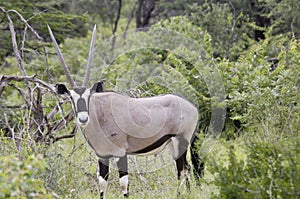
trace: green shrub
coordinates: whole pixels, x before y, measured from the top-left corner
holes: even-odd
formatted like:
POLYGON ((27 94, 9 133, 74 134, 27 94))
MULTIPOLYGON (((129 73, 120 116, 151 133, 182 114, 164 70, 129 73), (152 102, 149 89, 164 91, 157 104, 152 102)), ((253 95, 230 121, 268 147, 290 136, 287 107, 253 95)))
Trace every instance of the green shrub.
POLYGON ((45 171, 46 164, 41 155, 32 155, 27 158, 23 160, 14 155, 10 155, 8 156, 4 156, 0 157, 0 198, 53 198, 53 194, 49 194, 44 185, 43 180, 39 178, 41 172, 45 171))
POLYGON ((232 144, 228 144, 226 147, 228 151, 228 164, 224 164, 215 157, 208 165, 208 170, 215 175, 215 180, 210 183, 217 186, 220 188, 220 193, 215 195, 214 197, 221 198, 300 198, 300 138, 294 138, 292 139, 287 139, 274 143, 255 140, 253 139, 246 144, 243 153, 241 153, 241 149, 232 144), (241 154, 245 154, 244 158, 241 154))

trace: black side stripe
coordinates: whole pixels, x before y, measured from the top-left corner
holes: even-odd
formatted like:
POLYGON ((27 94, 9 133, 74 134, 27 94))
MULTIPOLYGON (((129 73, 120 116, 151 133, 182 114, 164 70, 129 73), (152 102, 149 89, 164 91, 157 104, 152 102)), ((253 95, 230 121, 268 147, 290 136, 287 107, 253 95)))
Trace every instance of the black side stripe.
POLYGON ((150 145, 143 149, 139 150, 135 152, 129 153, 132 154, 141 154, 149 152, 159 147, 172 137, 177 136, 172 134, 168 134, 166 135, 165 135, 154 143, 150 145))

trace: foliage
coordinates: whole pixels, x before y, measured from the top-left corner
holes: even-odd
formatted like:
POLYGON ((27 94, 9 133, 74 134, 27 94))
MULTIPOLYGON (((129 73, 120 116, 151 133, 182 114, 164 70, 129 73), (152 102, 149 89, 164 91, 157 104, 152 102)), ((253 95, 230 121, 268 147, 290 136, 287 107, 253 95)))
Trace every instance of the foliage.
POLYGON ((215 198, 298 198, 300 195, 300 180, 299 176, 300 170, 300 163, 299 138, 285 139, 278 142, 260 141, 249 137, 249 139, 243 148, 243 153, 247 156, 243 157, 240 153, 240 149, 233 144, 226 144, 228 159, 229 159, 228 164, 225 165, 221 163, 218 157, 209 156, 213 161, 207 160, 209 161, 208 170, 215 175, 215 179, 211 183, 218 186, 220 189, 220 193, 213 196, 215 198))
MULTIPOLYGON (((200 119, 198 133, 211 132, 208 126, 215 122, 213 112, 223 119, 223 112, 217 112, 227 107, 226 120, 220 139, 212 140, 218 142, 218 146, 210 145, 210 136, 200 135, 199 152, 206 161, 206 169, 200 192, 198 185, 193 181, 191 195, 182 197, 203 198, 214 193, 211 197, 228 198, 299 198, 299 147, 300 118, 299 111, 300 43, 298 39, 299 9, 299 2, 294 0, 261 0, 253 8, 247 0, 217 1, 159 1, 157 8, 163 8, 161 15, 157 14, 151 29, 146 32, 135 32, 126 36, 132 48, 126 49, 118 39, 125 40, 126 35, 109 38, 112 25, 104 4, 109 1, 81 1, 73 2, 63 1, 47 1, 40 5, 37 1, 2 1, 1 7, 18 11, 44 38, 49 38, 45 24, 50 24, 57 39, 61 42, 60 46, 74 79, 80 84, 86 65, 86 60, 91 34, 86 32, 85 27, 93 27, 89 23, 96 22, 101 33, 97 40, 92 73, 92 81, 105 80, 105 88, 136 97, 142 97, 170 93, 176 93, 184 96, 198 106, 200 119), (172 37, 177 34, 181 45, 172 46, 172 37), (102 58, 104 54, 109 58, 118 55, 106 63, 102 58), (115 45, 106 45, 106 41, 115 39, 115 45), (153 38, 158 29, 169 34, 160 34, 153 38), (163 48, 163 42, 170 42, 170 48, 163 48), (85 8, 81 10, 79 5, 84 4, 85 8), (262 33, 263 37, 257 37, 257 33, 262 33), (73 38, 65 38, 69 36, 80 36, 73 38), (208 190, 206 195, 199 195, 208 190), (186 15, 182 16, 168 17, 174 15, 186 15)), ((69 134, 75 139, 52 143, 58 138, 76 130, 73 122, 65 128, 50 134, 46 133, 71 110, 71 104, 59 106, 66 101, 35 81, 10 81, 1 92, 0 107, 1 138, 0 149, 2 157, 0 161, 1 183, 0 197, 8 197, 14 194, 23 197, 43 197, 57 196, 51 190, 64 198, 96 197, 98 188, 95 173, 96 162, 94 153, 84 150, 85 145, 77 142, 77 134, 69 134), (36 121, 33 107, 38 100, 38 96, 42 96, 43 119, 52 114, 52 110, 56 110, 43 129, 39 129, 36 124, 27 121, 36 121), (33 138, 38 129, 42 131, 43 140, 38 142, 33 138), (22 104, 30 98, 34 102, 23 108, 22 104), (10 144, 1 141, 5 139, 13 140, 10 144), (43 158, 38 155, 30 155, 43 153, 43 158), (27 88, 26 84, 30 85, 31 90, 27 88), (26 154, 26 158, 18 158, 26 154)), ((18 44, 26 43, 20 49, 27 75, 37 75, 36 78, 52 84, 67 81, 53 47, 46 47, 41 51, 36 46, 46 45, 30 34, 23 38, 25 23, 13 12, 9 12, 15 25, 18 44)), ((134 197, 140 198, 153 197, 158 198, 177 197, 175 175, 175 166, 146 174, 130 174, 134 197)), ((0 26, 6 31, 0 36, 4 46, 0 51, 6 62, 1 69, 3 74, 16 76, 20 74, 15 57, 5 57, 11 53, 12 46, 5 13, 1 12, 2 19, 0 26)), ((134 9, 134 1, 124 2, 118 32, 126 30, 134 9)), ((117 172, 113 170, 109 190, 112 198, 119 197, 117 172)), ((112 1, 107 4, 114 10, 117 1, 112 1)))
POLYGON ((235 121, 240 123, 250 131, 257 132, 265 132, 267 137, 271 137, 275 139, 285 136, 292 135, 298 135, 299 129, 298 120, 299 122, 299 94, 298 90, 299 86, 299 63, 297 60, 299 48, 299 41, 295 40, 291 40, 289 44, 292 47, 286 51, 283 47, 279 55, 280 59, 279 63, 276 63, 276 69, 273 70, 274 63, 270 62, 265 58, 268 48, 268 44, 256 45, 252 46, 245 54, 240 56, 239 61, 234 63, 223 63, 219 65, 224 72, 224 78, 231 78, 225 85, 227 92, 227 106, 230 111, 228 113, 230 118, 235 121))
POLYGON ((38 177, 40 173, 45 171, 46 163, 43 158, 39 155, 31 155, 25 159, 21 159, 15 156, 12 155, 8 156, 0 156, 0 198, 53 198, 53 194, 49 193, 48 192, 45 187, 44 181, 38 177))
POLYGON ((18 39, 18 46, 23 46, 22 52, 28 53, 23 59, 29 62, 31 61, 34 55, 28 56, 33 51, 43 53, 43 49, 36 35, 28 29, 28 24, 46 41, 50 40, 47 27, 47 23, 51 27, 53 31, 58 32, 56 38, 59 42, 63 41, 68 36, 74 37, 75 36, 82 36, 86 35, 87 30, 85 27, 86 15, 79 15, 63 12, 62 7, 62 2, 58 1, 55 2, 50 0, 44 1, 34 0, 36 1, 20 1, 16 0, 12 1, 0 0, 0 8, 3 9, 0 13, 1 20, 0 27, 4 34, 1 34, 0 39, 0 45, 5 47, 0 50, 0 62, 2 63, 7 56, 11 56, 13 51, 11 40, 10 31, 8 27, 9 21, 6 15, 8 14, 13 22, 14 28, 16 31, 16 35, 18 39), (81 31, 72 31, 76 29, 81 31))
MULTIPOLYGON (((137 97, 149 96, 170 93, 178 94, 185 97, 194 103, 200 109, 200 117, 203 122, 202 129, 206 131, 209 125, 211 110, 211 91, 209 86, 216 84, 210 82, 213 75, 208 74, 209 64, 214 65, 211 57, 212 49, 210 41, 211 37, 207 32, 192 24, 188 18, 184 17, 173 17, 168 20, 162 21, 153 26, 155 28, 146 34, 142 32, 139 36, 135 35, 136 46, 131 46, 132 50, 126 52, 117 57, 109 66, 105 68, 101 78, 107 83, 106 88, 121 92, 125 92, 130 95, 137 97), (142 46, 148 46, 146 42, 152 43, 152 34, 161 36, 154 43, 168 43, 159 47, 141 47, 138 41, 141 37, 142 46), (168 41, 169 35, 175 33, 174 37, 180 37, 181 46, 175 46, 174 49, 170 50, 173 41, 168 41), (201 54, 201 59, 198 59, 199 54, 201 54)), ((130 37, 126 39, 130 42, 130 37)), ((151 43, 149 46, 153 46, 151 43)))
POLYGON ((98 185, 97 187, 96 171, 97 161, 94 154, 91 150, 87 150, 88 146, 87 145, 83 145, 82 140, 85 138, 77 139, 75 144, 74 140, 70 140, 65 142, 59 142, 52 145, 44 151, 44 158, 48 165, 45 171, 41 174, 44 180, 47 190, 55 190, 55 193, 61 198, 80 198, 79 196, 83 197, 88 194, 92 194, 97 195, 98 185))
POLYGON ((229 1, 203 1, 198 4, 190 4, 191 19, 193 23, 207 30, 212 37, 213 42, 214 54, 215 57, 227 58, 231 60, 236 60, 241 52, 254 44, 254 41, 264 40, 265 38, 271 39, 269 45, 272 47, 276 46, 279 40, 285 40, 287 43, 291 38, 291 36, 298 38, 299 32, 299 24, 300 18, 298 10, 299 10, 300 2, 296 0, 263 0, 261 1, 235 0, 229 1))
POLYGON ((267 30, 268 34, 277 35, 286 34, 286 33, 290 36, 295 36, 299 38, 298 36, 300 32, 299 23, 300 25, 300 15, 298 11, 300 9, 300 5, 299 1, 295 0, 283 0, 279 1, 273 0, 264 0, 263 2, 262 0, 262 5, 263 9, 268 11, 270 12, 264 13, 262 14, 270 19, 271 23, 270 28, 271 29, 267 30))
POLYGON ((252 27, 255 25, 250 20, 249 16, 244 14, 242 11, 236 11, 232 4, 228 3, 204 3, 196 7, 193 7, 191 17, 193 23, 197 26, 199 26, 208 31, 210 35, 213 35, 212 39, 213 53, 215 57, 225 57, 235 61, 240 52, 247 48, 253 42, 251 37, 252 33, 252 27))

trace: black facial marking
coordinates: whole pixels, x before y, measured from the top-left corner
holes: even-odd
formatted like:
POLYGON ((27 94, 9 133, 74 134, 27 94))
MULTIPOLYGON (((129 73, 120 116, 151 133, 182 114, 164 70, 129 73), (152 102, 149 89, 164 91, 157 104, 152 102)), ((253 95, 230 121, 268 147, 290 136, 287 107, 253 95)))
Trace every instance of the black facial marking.
POLYGON ((86 123, 88 120, 88 118, 84 119, 84 120, 80 118, 79 117, 79 121, 82 123, 86 123))
POLYGON ((80 87, 72 89, 78 94, 81 95, 85 92, 86 88, 82 87, 80 87))
POLYGON ((77 105, 77 112, 87 111, 86 101, 82 98, 80 98, 79 100, 78 98, 77 105))

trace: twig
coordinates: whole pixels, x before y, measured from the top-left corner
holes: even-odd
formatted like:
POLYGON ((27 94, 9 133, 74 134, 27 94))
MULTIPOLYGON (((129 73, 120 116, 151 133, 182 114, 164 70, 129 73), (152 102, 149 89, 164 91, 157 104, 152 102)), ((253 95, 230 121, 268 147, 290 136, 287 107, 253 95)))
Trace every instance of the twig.
POLYGON ((53 85, 46 82, 37 78, 36 79, 36 75, 30 76, 15 76, 7 75, 4 75, 0 76, 0 97, 1 95, 1 91, 3 91, 4 87, 11 81, 19 81, 17 82, 24 81, 37 83, 43 86, 53 93, 56 93, 56 89, 53 85))
POLYGON ((74 112, 72 110, 69 114, 62 119, 57 122, 49 129, 48 128, 48 133, 47 131, 46 136, 49 136, 52 132, 62 129, 66 124, 72 120, 74 116, 74 112))
POLYGON ((26 94, 23 90, 19 88, 14 84, 9 83, 8 85, 13 88, 17 90, 24 100, 27 106, 30 106, 30 103, 27 99, 26 94))
POLYGON ((11 133, 12 135, 12 139, 14 142, 16 148, 18 151, 19 148, 17 144, 17 140, 16 142, 15 137, 14 128, 11 127, 8 121, 7 115, 8 114, 4 113, 5 123, 7 127, 11 133))
POLYGON ((43 41, 43 38, 39 36, 39 34, 32 28, 33 27, 29 25, 27 21, 18 11, 14 10, 8 10, 7 13, 9 12, 13 12, 17 14, 22 21, 23 21, 27 28, 28 27, 30 29, 39 40, 43 41))
POLYGON ((26 70, 25 69, 23 65, 23 61, 20 55, 17 43, 15 31, 14 27, 13 22, 10 17, 8 13, 9 12, 6 12, 6 16, 9 22, 9 28, 11 33, 11 37, 13 46, 13 50, 16 58, 18 62, 19 67, 22 73, 22 75, 27 76, 26 70))
MULTIPOLYGON (((37 39, 43 42, 44 41, 42 37, 38 34, 38 32, 34 30, 30 24, 27 22, 29 21, 37 15, 41 13, 45 12, 49 9, 46 9, 31 17, 27 20, 17 11, 15 10, 9 10, 6 12, 12 12, 16 13, 23 22, 24 22, 25 26, 23 37, 22 44, 22 57, 24 57, 23 51, 24 47, 25 40, 27 29, 28 28, 29 28, 31 32, 35 35, 37 39)), ((48 77, 52 77, 51 76, 48 64, 47 52, 45 46, 43 45, 42 47, 44 52, 46 65, 46 69, 48 77)))
POLYGON ((65 135, 58 137, 54 138, 53 143, 54 143, 60 140, 65 139, 72 138, 76 135, 74 134, 70 133, 72 134, 65 135))
POLYGON ((22 42, 21 48, 21 52, 23 58, 24 56, 24 50, 25 42, 26 38, 27 26, 25 26, 23 36, 23 38, 21 44, 22 42))
POLYGON ((14 134, 14 130, 10 125, 8 121, 7 115, 8 114, 4 113, 5 123, 7 127, 11 133, 12 135, 12 139, 14 139, 15 135, 14 134))
POLYGON ((112 43, 111 50, 113 54, 115 46, 115 41, 116 39, 115 34, 117 30, 118 25, 120 17, 122 5, 122 0, 119 0, 117 15, 116 20, 115 19, 114 25, 112 29, 113 38, 112 39, 112 43))
POLYGON ((119 0, 118 8, 117 15, 114 25, 113 31, 112 32, 114 36, 116 31, 117 31, 118 23, 120 18, 122 5, 122 0, 119 0))
POLYGON ((136 8, 138 1, 136 1, 133 7, 130 18, 128 19, 127 24, 125 30, 123 34, 124 42, 124 46, 126 41, 127 32, 129 28, 129 26, 131 22, 134 17, 136 8))
POLYGON ((112 31, 113 29, 113 17, 111 11, 111 10, 107 1, 108 0, 104 0, 104 3, 106 7, 107 14, 110 20, 112 31))

